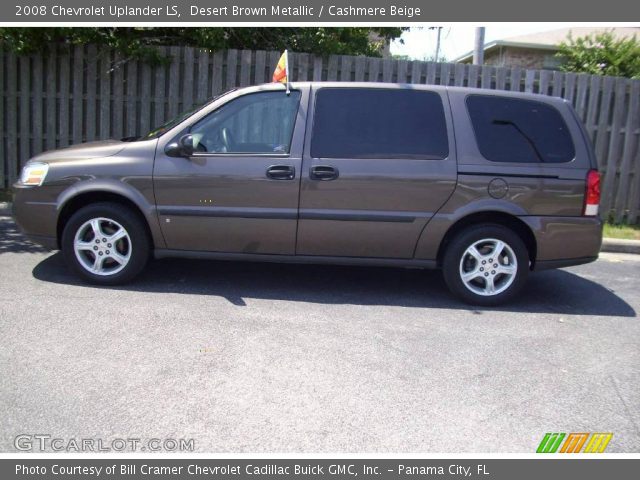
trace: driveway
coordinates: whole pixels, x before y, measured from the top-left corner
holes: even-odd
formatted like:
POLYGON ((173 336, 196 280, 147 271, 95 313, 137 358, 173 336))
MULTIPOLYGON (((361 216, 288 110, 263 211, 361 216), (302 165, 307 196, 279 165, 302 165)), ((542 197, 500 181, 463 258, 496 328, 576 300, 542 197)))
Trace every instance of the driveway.
POLYGON ((640 452, 640 256, 606 253, 594 264, 531 275, 526 292, 514 303, 498 309, 475 309, 460 304, 448 294, 438 271, 168 260, 154 261, 137 283, 115 289, 83 285, 65 269, 60 254, 46 251, 24 240, 7 216, 0 223, 0 451, 13 451, 16 434, 45 434, 62 438, 193 438, 197 452, 533 452, 546 432, 614 432, 608 452, 640 452))

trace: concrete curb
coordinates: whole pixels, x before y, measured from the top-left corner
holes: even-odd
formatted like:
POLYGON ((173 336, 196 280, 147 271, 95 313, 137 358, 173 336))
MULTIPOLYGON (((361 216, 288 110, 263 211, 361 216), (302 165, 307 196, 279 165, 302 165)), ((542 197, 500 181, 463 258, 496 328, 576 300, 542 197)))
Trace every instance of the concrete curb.
POLYGON ((608 238, 604 238, 601 249, 602 252, 619 253, 623 253, 640 254, 640 240, 628 240, 608 238))
MULTIPOLYGON (((627 240, 608 238, 604 238, 602 243, 601 252, 616 253, 623 253, 640 254, 640 240, 627 240)), ((12 204, 9 202, 0 202, 0 216, 11 216, 12 212, 12 204)))

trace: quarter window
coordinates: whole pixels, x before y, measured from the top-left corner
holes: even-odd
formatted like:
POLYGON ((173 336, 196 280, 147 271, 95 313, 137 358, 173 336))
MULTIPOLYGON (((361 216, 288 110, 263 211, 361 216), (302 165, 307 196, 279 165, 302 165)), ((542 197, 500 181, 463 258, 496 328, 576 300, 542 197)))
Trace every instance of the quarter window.
POLYGON ((354 88, 322 88, 317 92, 311 146, 311 156, 315 158, 361 158, 365 159, 380 158, 400 158, 441 159, 448 156, 448 145, 447 130, 441 96, 434 92, 404 89, 354 88))
POLYGON ((575 155, 574 146, 567 126, 557 109, 542 102, 496 96, 472 95, 465 99, 480 152, 486 159, 496 162, 537 163, 561 163, 571 161, 575 155))
POLYGON ((196 152, 207 153, 245 153, 250 154, 273 153, 288 154, 290 151, 292 136, 300 99, 300 91, 291 91, 288 96, 284 91, 252 93, 239 97, 222 106, 191 127, 196 152))

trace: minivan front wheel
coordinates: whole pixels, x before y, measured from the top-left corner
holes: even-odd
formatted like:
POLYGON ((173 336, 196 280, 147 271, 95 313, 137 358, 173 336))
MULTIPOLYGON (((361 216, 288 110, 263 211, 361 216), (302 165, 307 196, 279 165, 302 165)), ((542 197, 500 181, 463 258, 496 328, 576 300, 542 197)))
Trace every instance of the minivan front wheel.
POLYGON ((64 228, 61 240, 63 255, 67 263, 78 275, 92 283, 107 285, 114 285, 128 282, 136 276, 146 265, 150 253, 149 240, 144 225, 137 215, 123 206, 111 203, 97 203, 78 210, 69 220, 64 228))
POLYGON ((443 268, 445 280, 450 290, 467 303, 486 306, 501 304, 512 299, 524 284, 529 270, 529 257, 527 249, 520 237, 513 231, 500 225, 475 225, 464 230, 454 238, 446 250, 443 260, 443 268))

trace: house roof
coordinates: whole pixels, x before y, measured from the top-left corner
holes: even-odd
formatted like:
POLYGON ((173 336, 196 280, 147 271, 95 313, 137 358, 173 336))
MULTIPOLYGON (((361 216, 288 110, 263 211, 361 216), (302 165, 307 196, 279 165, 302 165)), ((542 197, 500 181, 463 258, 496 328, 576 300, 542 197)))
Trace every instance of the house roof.
MULTIPOLYGON (((571 27, 560 29, 517 36, 515 36, 493 41, 485 44, 484 49, 485 53, 497 48, 504 47, 535 49, 550 51, 555 51, 560 43, 566 40, 570 33, 573 38, 582 37, 607 31, 611 32, 616 39, 630 38, 636 35, 640 40, 640 27, 571 27)), ((473 50, 453 60, 455 62, 465 62, 471 60, 473 56, 473 50)))

